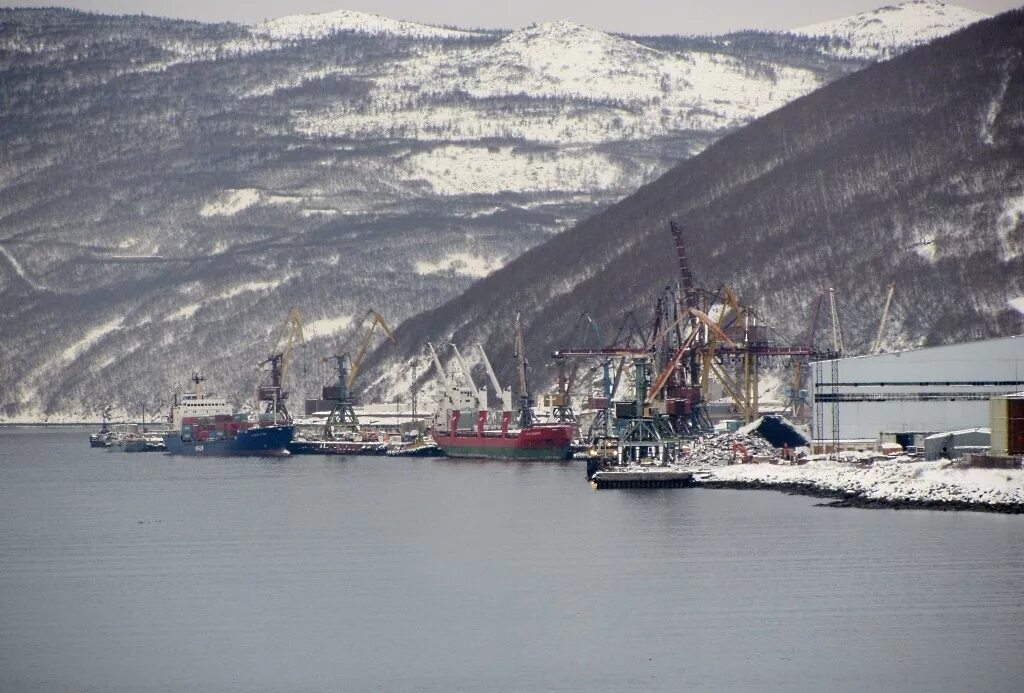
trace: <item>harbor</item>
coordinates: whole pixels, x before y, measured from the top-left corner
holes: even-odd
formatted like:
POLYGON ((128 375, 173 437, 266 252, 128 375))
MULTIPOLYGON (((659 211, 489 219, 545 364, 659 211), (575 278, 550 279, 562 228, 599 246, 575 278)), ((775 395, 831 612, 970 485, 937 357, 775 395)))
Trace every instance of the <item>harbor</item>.
POLYGON ((409 407, 361 403, 359 377, 368 354, 395 342, 395 333, 381 313, 368 308, 331 355, 319 359, 330 367, 317 398, 306 398, 300 414, 293 413, 292 366, 306 342, 302 312, 292 307, 260 364, 252 400, 241 410, 231 399, 206 393, 206 376, 193 371, 188 392, 175 392, 167 419, 148 427, 108 424, 89 436, 89 444, 127 452, 162 451, 174 455, 442 457, 511 462, 580 462, 593 489, 672 488, 770 488, 834 498, 836 505, 864 507, 919 507, 1020 513, 1024 480, 1024 337, 1008 337, 886 354, 879 344, 896 284, 889 284, 874 343, 868 354, 846 354, 836 291, 823 291, 816 301, 807 332, 798 341, 783 341, 727 286, 712 292, 697 285, 689 266, 683 230, 673 221, 668 226, 676 251, 676 283, 658 296, 649 317, 606 337, 588 314, 579 315, 568 344, 550 354, 548 382, 538 396, 534 388, 539 370, 529 365, 525 321, 519 312, 508 327, 513 361, 511 384, 504 385, 482 345, 425 344, 426 372, 410 372, 409 407), (828 347, 816 335, 825 304, 831 321, 828 347), (783 397, 762 397, 763 381, 781 381, 783 397), (932 477, 937 481, 923 486, 912 480, 932 477))

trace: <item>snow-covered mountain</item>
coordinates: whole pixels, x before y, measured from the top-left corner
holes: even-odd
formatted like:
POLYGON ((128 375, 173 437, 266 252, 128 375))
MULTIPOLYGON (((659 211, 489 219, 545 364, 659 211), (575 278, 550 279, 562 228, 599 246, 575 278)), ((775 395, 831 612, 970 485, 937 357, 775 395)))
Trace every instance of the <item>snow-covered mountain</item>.
POLYGON ((312 390, 319 378, 318 357, 333 350, 355 317, 372 305, 396 324, 438 304, 526 251, 626 195, 724 135, 870 61, 830 54, 831 39, 761 32, 718 37, 636 37, 611 35, 564 22, 538 24, 515 32, 471 31, 426 26, 352 12, 290 17, 253 26, 175 21, 143 16, 115 17, 63 10, 0 10, 0 147, 0 319, 4 324, 4 359, 0 360, 0 419, 60 414, 92 416, 102 404, 119 403, 126 411, 162 400, 197 367, 224 393, 241 396, 251 391, 254 363, 264 358, 289 307, 301 306, 313 333, 306 366, 293 368, 312 390))
POLYGON ((893 6, 885 6, 872 11, 793 29, 793 33, 805 36, 829 39, 831 43, 827 50, 837 56, 881 60, 955 31, 984 19, 989 15, 965 8, 932 0, 915 0, 893 6))
POLYGON ((280 40, 320 39, 342 32, 352 32, 375 35, 387 35, 417 38, 458 38, 473 35, 478 32, 446 28, 387 18, 379 15, 349 10, 341 10, 327 13, 291 15, 253 25, 253 33, 267 36, 280 40))
MULTIPOLYGON (((407 320, 396 332, 397 343, 375 351, 364 370, 378 398, 408 393, 411 372, 425 389, 435 384, 435 372, 422 367, 425 343, 483 344, 502 382, 515 382, 512 340, 513 315, 522 312, 534 392, 552 384, 551 353, 562 348, 622 345, 630 335, 649 335, 657 303, 678 300, 679 271, 669 221, 676 220, 684 234, 688 261, 696 284, 714 295, 727 285, 757 313, 772 342, 805 345, 815 307, 825 288, 834 289, 847 354, 865 353, 874 341, 889 282, 897 283, 881 342, 887 350, 1020 334, 1024 329, 1024 10, 1017 9, 837 81, 730 134, 621 201, 526 253, 438 308, 407 320)), ((819 325, 817 346, 829 343, 819 325)))

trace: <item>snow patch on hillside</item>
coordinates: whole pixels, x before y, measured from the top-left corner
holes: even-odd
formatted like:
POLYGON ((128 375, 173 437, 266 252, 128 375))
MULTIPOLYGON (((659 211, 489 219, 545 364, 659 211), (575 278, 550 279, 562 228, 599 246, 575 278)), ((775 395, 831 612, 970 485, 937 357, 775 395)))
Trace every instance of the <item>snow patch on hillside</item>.
POLYGON ((201 217, 207 218, 217 216, 232 216, 260 202, 261 194, 259 190, 249 188, 229 190, 225 191, 219 196, 202 207, 199 213, 201 217))
POLYGON ((343 316, 323 318, 315 320, 306 324, 304 330, 307 337, 322 337, 336 334, 344 330, 351 324, 353 319, 351 315, 343 315, 343 316))
POLYGON ((438 195, 493 194, 505 191, 522 192, 566 191, 599 189, 606 190, 614 186, 622 173, 617 165, 606 155, 588 151, 516 152, 513 147, 490 148, 486 147, 466 147, 451 145, 414 155, 407 160, 411 176, 427 180, 438 195))
POLYGON ((1024 195, 1005 200, 1002 215, 997 219, 996 232, 999 242, 1002 261, 1009 261, 1024 254, 1024 239, 1021 232, 1024 221, 1024 195), (1014 231, 1018 231, 1017 238, 1014 238, 1014 231))
POLYGON ((878 60, 889 58, 910 48, 952 33, 964 27, 992 16, 965 8, 931 0, 918 0, 893 6, 886 6, 872 11, 794 29, 792 33, 801 35, 837 39, 842 43, 826 51, 839 57, 878 60))
POLYGON ((66 362, 71 362, 90 349, 104 337, 109 334, 121 328, 124 322, 124 317, 120 317, 109 321, 98 326, 86 332, 84 336, 65 349, 60 355, 59 360, 66 362))
POLYGON ((202 307, 202 303, 191 303, 183 306, 177 310, 163 318, 163 322, 178 320, 189 319, 202 307))
POLYGON ((1010 307, 1022 314, 1024 314, 1024 296, 1021 296, 1010 299, 1008 303, 1010 307))
POLYGON ((45 290, 45 287, 37 283, 33 278, 29 276, 20 263, 10 251, 2 245, 0 245, 0 253, 8 262, 11 268, 15 274, 33 289, 39 291, 45 290))
POLYGON ((267 205, 300 204, 306 201, 303 196, 274 194, 252 188, 225 190, 214 199, 208 202, 201 208, 199 213, 201 217, 208 218, 220 216, 233 216, 256 205, 263 204, 267 205))
POLYGON ((292 15, 252 25, 251 29, 255 34, 268 36, 281 40, 304 39, 321 39, 337 33, 344 32, 423 38, 459 38, 477 35, 478 32, 445 28, 388 18, 373 14, 349 10, 341 10, 336 12, 292 15))
POLYGON ((225 300, 246 292, 265 291, 269 291, 277 287, 291 279, 291 275, 284 275, 277 278, 268 280, 245 282, 220 292, 211 298, 225 300))
POLYGON ((422 260, 415 263, 415 270, 417 274, 423 275, 449 272, 461 275, 475 277, 484 277, 503 266, 504 262, 503 258, 487 258, 467 252, 455 252, 435 262, 431 262, 422 260))

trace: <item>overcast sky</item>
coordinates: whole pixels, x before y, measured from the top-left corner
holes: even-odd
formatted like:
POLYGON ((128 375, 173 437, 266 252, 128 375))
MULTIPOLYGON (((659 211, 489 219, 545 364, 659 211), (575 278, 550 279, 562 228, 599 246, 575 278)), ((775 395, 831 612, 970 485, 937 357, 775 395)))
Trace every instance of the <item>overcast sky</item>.
MULTIPOLYGON (((519 28, 535 22, 563 19, 607 31, 626 33, 664 34, 718 33, 747 28, 776 29, 792 28, 896 3, 883 0, 776 0, 569 0, 427 0, 231 0, 75 0, 63 3, 58 0, 0 0, 0 6, 64 6, 113 14, 138 13, 212 21, 224 20, 248 23, 293 14, 323 12, 346 9, 375 13, 393 18, 472 28, 519 28)), ((1020 0, 961 0, 958 5, 993 14, 1020 6, 1020 0)))

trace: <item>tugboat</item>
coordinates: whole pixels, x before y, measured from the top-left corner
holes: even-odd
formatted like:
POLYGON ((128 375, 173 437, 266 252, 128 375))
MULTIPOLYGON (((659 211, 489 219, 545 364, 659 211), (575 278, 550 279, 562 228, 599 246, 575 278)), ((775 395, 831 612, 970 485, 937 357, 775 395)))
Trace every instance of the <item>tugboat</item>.
POLYGON ((267 424, 250 422, 248 414, 235 412, 231 404, 226 400, 205 395, 203 384, 205 379, 197 373, 192 373, 193 392, 175 396, 168 419, 172 430, 164 434, 163 438, 168 454, 220 456, 228 455, 281 456, 289 455, 287 447, 293 435, 294 427, 288 423, 271 422, 267 424))
POLYGON ((111 438, 110 417, 110 407, 106 407, 101 413, 102 421, 100 431, 90 434, 89 439, 90 447, 109 447, 111 438))

